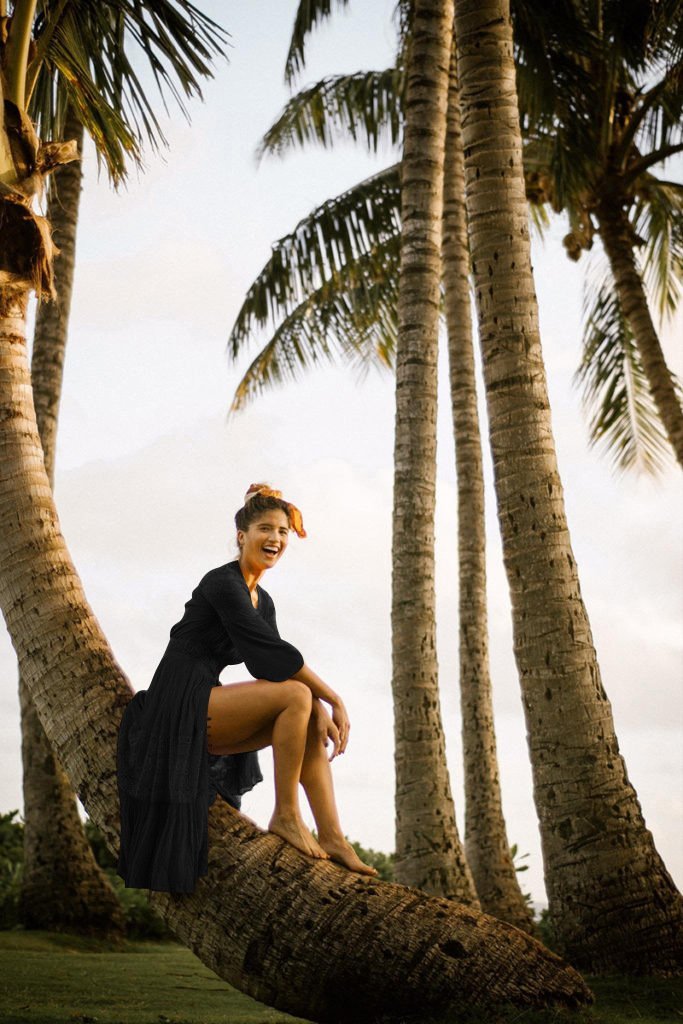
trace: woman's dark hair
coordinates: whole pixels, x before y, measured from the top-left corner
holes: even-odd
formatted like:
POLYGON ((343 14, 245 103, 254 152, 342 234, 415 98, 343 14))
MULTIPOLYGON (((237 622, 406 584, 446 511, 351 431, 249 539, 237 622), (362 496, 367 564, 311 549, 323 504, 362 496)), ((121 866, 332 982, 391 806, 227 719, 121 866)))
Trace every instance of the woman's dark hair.
MULTIPOLYGON (((257 493, 252 497, 239 509, 234 518, 235 525, 237 530, 247 531, 250 524, 258 520, 263 513, 273 509, 279 509, 285 512, 290 529, 292 528, 288 505, 285 500, 269 495, 261 495, 257 493)), ((237 549, 242 550, 237 540, 237 549)))

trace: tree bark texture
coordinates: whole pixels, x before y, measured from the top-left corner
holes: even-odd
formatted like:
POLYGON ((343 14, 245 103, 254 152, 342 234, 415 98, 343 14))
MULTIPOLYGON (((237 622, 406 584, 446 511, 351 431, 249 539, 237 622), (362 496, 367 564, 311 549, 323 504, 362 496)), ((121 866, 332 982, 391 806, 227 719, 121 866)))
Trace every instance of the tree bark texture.
POLYGON ((34 706, 23 677, 20 684, 24 808, 24 865, 18 915, 24 927, 104 937, 117 944, 125 932, 125 917, 118 899, 105 874, 96 862, 82 825, 69 779, 54 755, 34 706))
MULTIPOLYGON (((40 302, 37 309, 31 360, 32 388, 37 421, 43 449, 47 474, 53 490, 57 441, 58 414, 62 391, 63 371, 73 288, 76 252, 76 241, 82 180, 82 162, 80 158, 56 169, 49 182, 47 217, 52 229, 52 238, 59 251, 54 260, 54 274, 56 297, 52 302, 40 302)), ((83 146, 83 126, 70 103, 66 113, 64 129, 65 138, 76 140, 80 154, 83 146)))
MULTIPOLYGON (((281 1010, 322 1022, 369 1022, 381 1014, 396 1022, 410 1012, 428 1015, 498 1005, 584 1005, 592 997, 579 975, 554 954, 516 928, 443 898, 348 871, 336 864, 315 862, 219 800, 209 810, 210 869, 190 895, 151 893, 151 901, 179 937, 217 974, 245 993, 281 1010)), ((116 743, 122 711, 133 693, 89 606, 60 529, 37 431, 25 345, 25 319, 28 293, 0 287, 0 604, 21 668, 49 740, 93 822, 101 829, 114 856, 118 855, 119 819, 116 781, 116 743)))
POLYGON ((631 329, 654 402, 679 464, 683 467, 683 410, 676 392, 672 375, 666 363, 659 339, 650 314, 641 276, 637 268, 633 251, 632 229, 622 207, 612 208, 604 203, 598 214, 600 236, 611 267, 620 305, 631 329))
MULTIPOLYGON (((26 683, 19 673, 19 698, 21 714, 24 813, 24 859, 19 909, 23 927, 106 935, 113 941, 125 931, 124 913, 109 880, 97 863, 87 840, 68 778, 53 753, 32 702, 26 683)), ((53 239, 60 251, 54 262, 55 301, 39 303, 34 334, 31 373, 34 402, 48 478, 53 489, 58 415, 75 263, 75 245, 82 175, 81 159, 58 167, 51 178, 47 216, 51 224, 53 239)), ((68 107, 64 130, 66 139, 75 139, 82 152, 83 128, 72 106, 68 107)))
POLYGON ((508 841, 502 805, 495 734, 488 648, 484 483, 470 304, 470 262, 465 205, 464 161, 454 43, 451 58, 446 147, 442 252, 452 412, 457 474, 459 592, 459 668, 465 788, 465 852, 483 910, 530 933, 534 932, 533 915, 521 892, 508 841))
POLYGON ((510 19, 507 0, 456 0, 456 31, 466 175, 466 198, 499 522, 512 604, 515 652, 522 690, 551 917, 564 956, 589 971, 669 972, 681 969, 682 899, 656 850, 618 747, 610 703, 603 687, 568 530, 552 431, 531 263, 510 19))
POLYGON ((475 888, 458 835, 447 764, 439 695, 436 641, 434 565, 434 529, 436 476, 437 362, 438 348, 441 224, 448 71, 452 29, 452 0, 418 0, 414 7, 412 32, 407 60, 401 215, 402 220, 397 339, 392 562, 392 683, 394 707, 396 842, 395 878, 401 882, 478 907, 475 888))

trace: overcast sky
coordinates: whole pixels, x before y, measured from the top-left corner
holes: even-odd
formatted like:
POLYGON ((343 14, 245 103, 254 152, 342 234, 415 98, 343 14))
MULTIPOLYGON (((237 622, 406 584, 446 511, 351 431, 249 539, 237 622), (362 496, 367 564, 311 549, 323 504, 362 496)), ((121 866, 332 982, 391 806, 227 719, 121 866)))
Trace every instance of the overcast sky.
MULTIPOLYGON (((201 4, 233 34, 230 58, 191 106, 191 127, 174 108, 162 124, 172 146, 162 158, 147 152, 147 170, 116 195, 87 145, 73 308, 60 416, 56 495, 62 528, 91 603, 134 690, 146 688, 191 590, 208 569, 236 557, 233 517, 250 482, 266 480, 301 508, 308 538, 291 537, 286 557, 261 580, 276 602, 280 633, 303 651, 306 660, 347 703, 352 726, 348 750, 333 762, 341 819, 348 837, 387 852, 394 848, 390 603, 394 401, 392 377, 373 371, 361 382, 344 368, 321 368, 260 398, 237 417, 225 418, 235 388, 257 347, 233 366, 226 355, 227 336, 246 289, 267 259, 271 244, 316 205, 396 158, 389 150, 372 158, 347 145, 254 164, 254 148, 287 97, 282 75, 295 0, 254 0, 249 4, 201 4)), ((679 886, 683 881, 682 806, 682 583, 681 473, 672 466, 656 480, 614 476, 605 460, 588 448, 586 426, 572 376, 579 362, 581 287, 586 263, 571 264, 560 245, 567 225, 557 221, 543 243, 534 241, 534 264, 557 448, 574 550, 619 742, 654 840, 679 886)), ((546 901, 519 686, 511 650, 510 613, 486 449, 491 662, 503 800, 510 842, 529 855, 522 881, 538 904, 546 901)), ((457 817, 462 836, 463 806, 457 663, 456 489, 445 346, 440 361, 436 545, 438 641, 442 709, 457 817)), ((386 67, 394 58, 393 2, 354 3, 312 38, 303 84, 334 72, 386 67)), ((2 769, 0 773, 0 812, 23 808, 16 661, 5 632, 0 637, 2 769)), ((272 807, 272 755, 269 747, 259 755, 266 780, 243 799, 243 811, 265 829, 272 807)), ((681 317, 662 334, 668 359, 681 374, 681 317)), ((225 669, 222 682, 250 678, 243 665, 225 669)), ((301 790, 305 819, 314 824, 301 790)))

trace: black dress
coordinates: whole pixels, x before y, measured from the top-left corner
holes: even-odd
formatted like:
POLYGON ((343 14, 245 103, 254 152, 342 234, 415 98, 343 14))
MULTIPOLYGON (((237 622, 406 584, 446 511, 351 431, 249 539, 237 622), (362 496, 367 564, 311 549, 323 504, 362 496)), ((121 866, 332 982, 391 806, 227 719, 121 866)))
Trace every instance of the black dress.
POLYGON ((207 753, 207 710, 211 688, 219 684, 218 675, 226 665, 244 662, 254 677, 280 682, 294 675, 305 663, 299 650, 279 636, 273 599, 258 585, 258 609, 254 606, 237 558, 205 574, 186 603, 183 618, 171 627, 169 642, 147 690, 139 690, 125 707, 117 742, 117 778, 121 823, 120 854, 116 871, 127 886, 179 893, 192 893, 198 877, 208 872, 208 809, 218 794, 239 810, 242 796, 263 779, 256 751, 220 756, 207 753))

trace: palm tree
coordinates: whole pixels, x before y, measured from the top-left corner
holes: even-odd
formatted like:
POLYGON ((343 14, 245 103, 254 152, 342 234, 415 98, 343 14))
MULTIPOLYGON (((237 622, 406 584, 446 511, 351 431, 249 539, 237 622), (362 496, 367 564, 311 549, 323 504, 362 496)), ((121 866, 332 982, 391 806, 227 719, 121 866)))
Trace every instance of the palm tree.
MULTIPOLYGON (((21 715, 25 830, 20 915, 25 927, 107 932, 110 938, 124 929, 123 913, 106 875, 97 864, 84 831, 67 776, 54 757, 20 671, 19 688, 21 715)), ((56 301, 38 305, 32 350, 31 374, 34 402, 48 476, 53 491, 58 417, 75 263, 75 246, 82 177, 80 158, 58 168, 48 179, 47 218, 59 251, 54 264, 56 301)), ((108 41, 106 67, 99 72, 102 79, 107 72, 116 84, 109 98, 113 106, 111 114, 102 109, 101 122, 110 135, 109 175, 116 184, 125 177, 125 150, 139 159, 140 146, 145 139, 156 149, 164 139, 145 94, 140 92, 128 58, 126 33, 120 32, 108 41), (126 111, 123 153, 117 152, 116 124, 126 111), (131 117, 131 97, 145 116, 141 124, 131 117)), ((84 125, 64 86, 64 77, 58 77, 55 93, 54 69, 47 59, 38 72, 28 109, 41 134, 75 140, 81 154, 84 125)), ((211 75, 200 33, 193 42, 193 24, 188 10, 170 24, 167 43, 175 48, 168 81, 182 84, 187 94, 201 93, 198 77, 211 75)), ((96 12, 92 7, 77 11, 79 18, 88 18, 92 42, 97 34, 123 24, 121 8, 96 12)), ((62 46, 78 41, 70 35, 68 21, 55 29, 64 33, 62 46)), ((76 78, 75 90, 87 92, 87 82, 76 78)), ((35 33, 43 32, 38 20, 35 33)))
MULTIPOLYGON (((56 930, 71 930, 106 935, 111 942, 126 929, 122 909, 105 872, 99 867, 83 829, 72 788, 47 739, 20 670, 19 675, 24 807, 24 851, 19 910, 23 927, 56 930)), ((32 350, 31 377, 36 415, 50 485, 53 490, 57 419, 74 267, 76 227, 81 186, 81 161, 83 128, 72 107, 68 109, 63 132, 78 144, 79 159, 58 168, 49 180, 53 187, 47 209, 59 254, 55 260, 55 286, 59 301, 38 307, 32 350)))
POLYGON ((568 215, 570 230, 564 240, 568 256, 577 261, 599 236, 609 267, 604 284, 589 289, 586 313, 585 357, 579 374, 592 415, 592 441, 606 440, 618 466, 625 469, 639 458, 648 469, 657 466, 666 443, 649 408, 653 402, 678 460, 683 465, 683 413, 680 386, 666 364, 645 292, 644 279, 648 281, 660 314, 673 311, 679 297, 683 271, 683 184, 658 177, 652 169, 683 149, 683 60, 680 43, 683 14, 677 0, 631 4, 626 17, 622 4, 596 4, 576 1, 564 15, 543 5, 517 3, 512 6, 525 145, 524 154, 530 197, 568 215), (579 44, 567 46, 568 34, 579 44))
POLYGON ((470 263, 465 205, 464 163, 454 40, 451 57, 444 184, 444 206, 442 247, 452 411, 457 473, 459 596, 459 665, 465 792, 465 850, 483 910, 528 931, 533 931, 533 915, 521 891, 506 832, 499 778, 488 649, 484 483, 470 304, 470 263))
MULTIPOLYGON (((188 896, 157 892, 150 897, 175 932, 211 968, 246 993, 292 1013, 338 1021, 368 1021, 383 1012, 395 1017, 410 1012, 458 1012, 476 1005, 586 1004, 592 997, 578 974, 522 932, 475 911, 403 886, 369 880, 331 864, 314 865, 280 838, 263 832, 223 802, 215 802, 209 816, 211 870, 188 896)), ((2 191, 0 290, 0 605, 30 693, 48 738, 73 787, 115 856, 118 851, 116 745, 121 711, 133 694, 87 601, 60 529, 37 426, 26 351, 26 311, 31 291, 52 291, 52 258, 48 225, 32 210, 32 198, 47 173, 77 154, 69 143, 40 144, 25 113, 26 78, 33 5, 17 6, 4 56, 0 176, 2 191)), ((126 17, 144 16, 145 11, 126 7, 126 17)))
POLYGON ((553 440, 529 248, 528 219, 508 0, 457 0, 455 17, 465 159, 466 198, 499 522, 513 611, 514 645, 523 696, 552 923, 565 956, 591 972, 618 970, 640 973, 681 969, 682 899, 656 850, 619 750, 609 701, 603 687, 570 540, 553 440))
POLYGON ((416 0, 412 12, 412 31, 407 53, 404 133, 401 166, 401 229, 396 356, 396 406, 394 456, 394 498, 392 551, 392 678, 395 748, 396 878, 401 881, 469 903, 478 903, 473 881, 458 836, 446 762, 438 683, 435 626, 434 559, 434 518, 436 467, 437 362, 441 269, 441 242, 446 121, 452 30, 452 0, 416 0))

